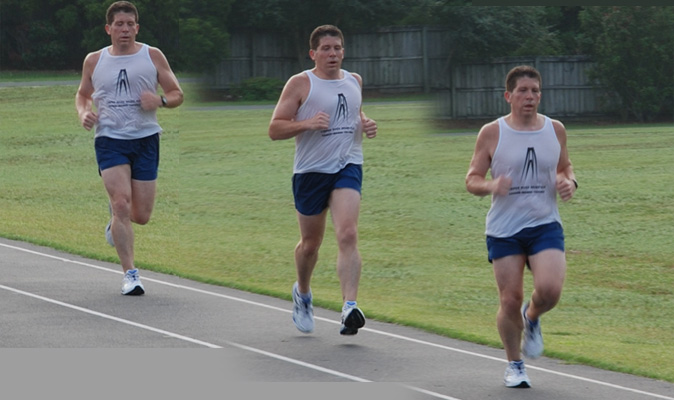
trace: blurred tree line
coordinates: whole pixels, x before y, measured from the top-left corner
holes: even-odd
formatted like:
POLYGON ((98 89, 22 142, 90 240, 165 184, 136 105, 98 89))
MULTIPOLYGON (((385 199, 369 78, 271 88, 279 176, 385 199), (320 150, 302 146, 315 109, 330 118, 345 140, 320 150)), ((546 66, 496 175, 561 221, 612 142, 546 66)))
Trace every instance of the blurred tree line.
MULTIPOLYGON (((643 121, 664 115, 671 117, 674 107, 674 6, 469 6, 470 2, 450 0, 345 0, 330 2, 317 0, 134 0, 140 15, 138 40, 161 48, 177 72, 208 72, 227 56, 229 34, 236 31, 255 30, 277 31, 295 36, 299 51, 307 52, 309 34, 315 26, 328 23, 337 25, 345 32, 375 31, 381 27, 416 25, 442 26, 450 29, 450 39, 446 42, 448 63, 458 63, 507 56, 540 55, 590 55, 597 64, 591 76, 623 104, 626 117, 643 121)), ((80 69, 86 53, 111 44, 104 29, 106 8, 113 0, 1 0, 0 5, 0 69, 39 70, 80 69)))

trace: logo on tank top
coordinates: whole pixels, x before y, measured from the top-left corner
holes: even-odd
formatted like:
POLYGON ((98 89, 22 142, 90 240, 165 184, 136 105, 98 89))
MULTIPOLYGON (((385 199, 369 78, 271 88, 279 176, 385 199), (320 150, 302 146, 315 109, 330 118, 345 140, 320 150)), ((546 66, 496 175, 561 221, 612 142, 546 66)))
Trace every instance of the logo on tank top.
POLYGON ((523 183, 529 179, 536 180, 538 177, 538 170, 536 154, 534 147, 529 147, 526 154, 524 163, 522 171, 521 179, 523 183))
POLYGON ((123 94, 128 95, 129 93, 129 83, 128 76, 126 70, 127 69, 121 69, 119 72, 117 80, 116 88, 116 92, 117 96, 119 96, 123 94))
POLYGON ((338 93, 338 101, 337 108, 335 113, 336 117, 336 122, 337 122, 348 119, 348 106, 346 98, 342 93, 338 93))

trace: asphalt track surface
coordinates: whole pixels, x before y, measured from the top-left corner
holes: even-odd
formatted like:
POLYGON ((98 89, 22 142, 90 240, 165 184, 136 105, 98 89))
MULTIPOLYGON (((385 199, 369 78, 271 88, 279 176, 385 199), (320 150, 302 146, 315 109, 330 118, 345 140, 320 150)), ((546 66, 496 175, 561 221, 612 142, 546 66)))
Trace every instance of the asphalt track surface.
MULTIPOLYGON (((128 397, 129 392, 150 398, 335 399, 445 399, 456 400, 511 399, 674 400, 674 384, 578 365, 570 365, 546 357, 526 361, 532 389, 507 389, 501 380, 506 364, 502 350, 454 340, 410 328, 369 320, 356 336, 339 336, 339 313, 316 308, 316 329, 311 335, 298 332, 291 320, 291 302, 141 270, 146 295, 134 297, 120 295, 122 275, 120 265, 92 260, 17 241, 0 239, 0 302, 3 314, 0 325, 0 393, 21 393, 20 398, 44 398, 44 394, 80 394, 83 398, 128 397)), ((367 317, 367 304, 361 305, 367 317)))
MULTIPOLYGON (((532 389, 506 389, 501 381, 506 364, 503 351, 430 334, 419 330, 369 320, 355 337, 339 336, 339 313, 316 308, 316 330, 308 335, 298 332, 291 321, 291 302, 146 271, 140 271, 147 294, 136 298, 120 295, 122 274, 120 265, 92 260, 43 247, 0 238, 0 399, 77 398, 96 399, 128 397, 162 398, 291 399, 483 400, 487 399, 602 400, 674 400, 674 384, 578 365, 569 365, 547 357, 526 361, 532 389)), ((33 83, 0 84, 0 86, 33 86, 33 83)), ((49 84, 75 84, 79 82, 54 82, 49 84)), ((367 317, 367 304, 361 305, 367 317)))

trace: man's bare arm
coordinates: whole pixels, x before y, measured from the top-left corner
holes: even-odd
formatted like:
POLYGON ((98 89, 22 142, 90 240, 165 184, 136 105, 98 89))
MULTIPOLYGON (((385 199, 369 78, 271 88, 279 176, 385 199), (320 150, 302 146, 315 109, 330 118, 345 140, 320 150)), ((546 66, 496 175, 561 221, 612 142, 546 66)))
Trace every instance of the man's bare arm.
POLYGON ((291 77, 285 85, 275 109, 273 113, 268 132, 269 136, 272 140, 282 140, 292 138, 305 131, 310 130, 319 130, 328 129, 329 125, 329 115, 325 113, 320 112, 310 119, 299 121, 295 120, 297 112, 308 94, 310 82, 308 77, 303 73, 291 77))
POLYGON ((81 82, 76 93, 75 101, 75 105, 81 125, 87 130, 91 130, 98 121, 98 116, 93 110, 93 101, 92 97, 94 90, 93 84, 91 80, 94 69, 100 57, 100 50, 99 52, 91 53, 86 57, 83 63, 81 82))
POLYGON ((510 178, 502 176, 492 180, 488 180, 486 176, 491 164, 492 159, 498 139, 499 132, 497 123, 493 122, 483 126, 478 135, 475 148, 465 180, 466 186, 468 192, 477 196, 484 196, 492 194, 507 195, 512 183, 510 178))

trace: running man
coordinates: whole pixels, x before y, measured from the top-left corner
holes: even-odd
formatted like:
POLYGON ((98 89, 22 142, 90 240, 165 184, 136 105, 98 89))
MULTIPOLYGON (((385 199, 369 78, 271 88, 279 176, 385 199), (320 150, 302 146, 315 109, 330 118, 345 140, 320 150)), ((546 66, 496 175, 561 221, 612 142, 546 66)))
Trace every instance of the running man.
POLYGON ((159 49, 135 41, 139 29, 137 8, 131 3, 126 1, 117 1, 107 8, 105 29, 111 40, 111 45, 86 56, 83 65, 81 82, 76 95, 75 103, 81 125, 87 130, 95 129, 95 149, 99 172, 108 195, 111 218, 105 230, 105 235, 109 244, 115 247, 125 274, 121 293, 125 295, 143 295, 145 291, 134 263, 134 235, 132 223, 143 225, 148 223, 154 206, 159 159, 159 147, 161 128, 157 121, 156 110, 160 107, 174 108, 183 103, 183 92, 163 53, 159 49), (163 95, 157 94, 157 85, 162 87, 163 95))
POLYGON ((336 26, 324 25, 316 28, 311 34, 309 55, 315 64, 314 68, 292 76, 285 85, 272 117, 268 134, 273 141, 295 138, 296 149, 294 159, 293 190, 300 232, 300 240, 295 249, 297 279, 291 291, 294 302, 293 319, 297 328, 306 334, 315 330, 310 282, 324 236, 328 209, 330 210, 338 245, 337 271, 341 287, 343 305, 340 335, 355 335, 365 323, 365 316, 356 304, 362 265, 361 257, 357 248, 358 232, 357 227, 361 198, 363 153, 362 149, 363 133, 370 139, 377 135, 377 123, 362 112, 362 77, 341 68, 344 55, 344 36, 336 26))
POLYGON ((499 293, 500 305, 497 315, 497 326, 509 362, 504 378, 506 387, 531 387, 520 352, 530 358, 538 358, 544 351, 539 318, 554 307, 560 299, 566 270, 564 236, 557 204, 557 194, 564 201, 570 200, 578 187, 567 150, 566 130, 562 123, 538 113, 542 82, 540 74, 535 68, 528 66, 517 66, 507 73, 505 99, 510 105, 511 113, 483 126, 478 135, 474 152, 466 178, 467 191, 478 196, 492 195, 492 202, 486 218, 486 240, 489 260, 492 264, 499 293), (523 278, 525 265, 529 267, 533 276, 534 289, 530 300, 523 305, 523 278), (486 180, 486 174, 490 169, 492 180, 486 180))

